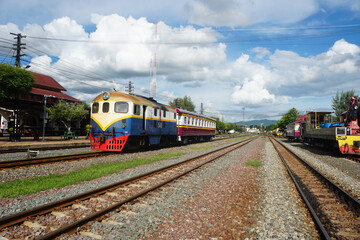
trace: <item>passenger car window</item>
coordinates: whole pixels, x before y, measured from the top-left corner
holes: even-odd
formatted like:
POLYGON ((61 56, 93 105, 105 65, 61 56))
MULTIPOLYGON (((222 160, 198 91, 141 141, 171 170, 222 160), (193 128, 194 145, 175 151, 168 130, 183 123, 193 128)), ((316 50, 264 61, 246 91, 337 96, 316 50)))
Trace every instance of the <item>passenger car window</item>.
POLYGON ((114 112, 119 113, 127 113, 128 111, 128 103, 126 102, 116 102, 114 108, 114 112))
POLYGON ((155 107, 154 112, 154 116, 157 116, 157 109, 155 107))
POLYGON ((92 113, 98 113, 99 109, 99 103, 93 103, 92 108, 92 113))
POLYGON ((166 110, 164 110, 163 113, 163 117, 166 117, 166 110))
POLYGON ((104 102, 102 108, 103 113, 105 113, 109 112, 109 103, 108 102, 104 102))
POLYGON ((134 107, 134 114, 136 115, 140 115, 140 105, 135 104, 134 107))

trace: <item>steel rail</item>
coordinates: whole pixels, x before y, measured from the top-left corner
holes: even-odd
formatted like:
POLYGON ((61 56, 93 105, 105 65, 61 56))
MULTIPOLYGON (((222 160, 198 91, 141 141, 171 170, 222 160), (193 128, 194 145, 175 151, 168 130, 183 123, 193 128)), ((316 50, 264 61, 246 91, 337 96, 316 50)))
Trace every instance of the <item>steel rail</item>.
MULTIPOLYGON (((89 199, 90 197, 99 195, 105 193, 110 190, 115 189, 122 185, 129 183, 133 181, 141 179, 149 175, 152 175, 165 170, 170 169, 175 167, 186 163, 215 153, 224 149, 229 148, 238 144, 243 144, 238 147, 243 146, 248 143, 254 140, 256 138, 252 138, 237 142, 227 146, 187 160, 164 167, 130 178, 96 189, 74 196, 70 197, 54 202, 16 214, 5 217, 0 219, 0 230, 7 227, 24 222, 27 218, 32 217, 38 215, 42 215, 51 212, 55 208, 63 207, 71 205, 74 201, 89 199)), ((93 218, 92 213, 88 218, 93 218)), ((76 225, 80 223, 72 223, 76 225)))
POLYGON ((282 156, 280 152, 273 142, 271 140, 271 142, 273 145, 275 150, 277 151, 278 155, 282 161, 287 170, 287 171, 295 185, 302 198, 310 212, 313 219, 318 229, 320 229, 321 237, 323 239, 331 240, 329 239, 331 239, 325 228, 317 215, 315 211, 311 205, 305 194, 302 190, 299 184, 295 178, 292 172, 287 164, 285 160, 282 156))
MULTIPOLYGON (((203 166, 220 158, 229 153, 230 152, 226 152, 199 165, 195 167, 181 173, 158 184, 128 198, 124 200, 112 205, 109 207, 94 213, 84 218, 70 224, 62 227, 54 231, 44 235, 36 239, 39 240, 52 239, 66 233, 74 231, 77 228, 110 212, 120 207, 126 203, 130 202, 169 183, 203 166)), ((243 146, 247 144, 254 139, 246 142, 238 147, 238 148, 243 146)), ((235 145, 239 143, 233 144, 235 145)))
POLYGON ((39 150, 44 151, 55 150, 68 149, 81 148, 90 147, 90 143, 85 143, 83 144, 79 143, 75 145, 63 146, 40 146, 42 145, 30 146, 28 145, 21 148, 2 149, 0 150, 0 154, 10 153, 27 152, 28 150, 28 149, 36 151, 39 150))
POLYGON ((360 159, 357 155, 356 157, 354 156, 349 155, 345 156, 345 158, 351 161, 356 163, 360 163, 360 159))
POLYGON ((288 148, 282 143, 277 140, 275 140, 289 152, 293 155, 300 161, 304 164, 310 169, 318 175, 327 182, 339 192, 341 192, 346 199, 356 206, 359 206, 359 210, 360 208, 360 202, 355 198, 339 186, 327 177, 312 166, 306 161, 300 157, 288 148))
POLYGON ((117 153, 109 152, 89 152, 91 153, 86 153, 70 155, 56 156, 45 157, 39 158, 32 158, 20 160, 0 161, 0 169, 9 168, 14 168, 27 166, 43 164, 59 162, 66 161, 73 161, 81 159, 95 157, 115 154, 117 153))
MULTIPOLYGON (((0 169, 11 168, 23 167, 27 166, 44 164, 51 163, 66 161, 73 161, 85 158, 95 157, 108 155, 117 154, 120 152, 112 152, 108 151, 110 152, 95 152, 78 154, 61 156, 55 156, 36 158, 23 159, 15 160, 4 161, 0 161, 0 169)), ((233 138, 224 138, 220 139, 215 139, 212 141, 218 141, 231 139, 233 138)))
POLYGON ((318 171, 303 159, 297 155, 292 151, 285 146, 284 144, 272 138, 271 144, 272 143, 279 156, 287 170, 296 187, 302 198, 309 210, 314 221, 316 225, 319 230, 322 239, 332 239, 320 219, 310 202, 306 195, 300 186, 294 175, 294 174, 288 165, 273 141, 275 141, 283 147, 287 151, 303 164, 311 171, 327 183, 335 191, 339 193, 356 209, 356 208, 360 209, 360 202, 328 178, 318 171))

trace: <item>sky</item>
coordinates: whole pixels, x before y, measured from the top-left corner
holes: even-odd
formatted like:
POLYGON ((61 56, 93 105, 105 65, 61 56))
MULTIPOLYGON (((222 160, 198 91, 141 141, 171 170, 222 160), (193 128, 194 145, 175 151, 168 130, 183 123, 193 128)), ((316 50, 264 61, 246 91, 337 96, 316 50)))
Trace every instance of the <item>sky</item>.
POLYGON ((261 119, 278 119, 293 107, 301 114, 313 110, 331 110, 331 101, 338 91, 354 90, 356 94, 360 94, 360 0, 179 0, 175 1, 161 0, 101 0, 47 0, 0 0, 0 63, 14 64, 14 36, 9 33, 20 33, 25 36, 21 41, 26 44, 21 62, 22 68, 30 64, 29 70, 51 76, 67 89, 67 94, 89 103, 100 93, 114 89, 124 92, 129 82, 133 83, 135 94, 150 96, 150 82, 156 61, 156 100, 165 104, 178 97, 189 96, 199 112, 202 103, 205 115, 218 117, 226 122, 239 122, 243 120, 243 112, 246 120, 261 119))

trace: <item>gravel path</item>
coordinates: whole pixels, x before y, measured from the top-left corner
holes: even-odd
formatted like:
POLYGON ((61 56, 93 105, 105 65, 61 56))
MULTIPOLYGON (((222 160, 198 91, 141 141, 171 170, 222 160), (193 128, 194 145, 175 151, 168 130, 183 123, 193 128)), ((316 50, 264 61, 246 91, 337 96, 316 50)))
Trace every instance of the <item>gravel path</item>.
MULTIPOLYGON (((119 153, 111 156, 99 157, 84 160, 65 162, 61 162, 54 164, 50 164, 40 165, 32 167, 25 167, 14 169, 3 169, 0 173, 0 182, 5 182, 12 181, 18 179, 28 178, 38 176, 46 176, 50 174, 64 174, 73 171, 88 167, 92 165, 106 163, 122 161, 127 161, 135 158, 148 157, 163 153, 172 152, 184 152, 189 153, 196 152, 195 148, 198 148, 202 146, 210 146, 214 147, 218 145, 227 143, 232 140, 225 140, 225 143, 213 142, 208 142, 168 148, 165 148, 156 150, 139 152, 129 153, 119 153)), ((92 151, 88 148, 84 148, 82 149, 71 149, 48 151, 44 152, 42 156, 61 155, 65 155, 88 152, 92 151)), ((15 155, 20 153, 12 153, 15 155)))
POLYGON ((320 149, 297 143, 290 142, 285 139, 280 139, 286 146, 305 160, 330 179, 341 186, 346 190, 356 197, 360 200, 360 164, 341 157, 337 157, 330 153, 326 153, 323 149, 320 149))
MULTIPOLYGON (((100 236, 104 239, 210 239, 239 239, 243 236, 255 235, 248 230, 256 223, 253 217, 253 208, 257 198, 258 189, 256 177, 257 173, 257 168, 246 165, 247 160, 259 160, 264 140, 260 138, 255 141, 233 152, 189 175, 180 179, 150 196, 143 197, 135 205, 127 205, 125 210, 114 214, 100 222, 96 222, 87 227, 82 229, 82 234, 100 236)), ((80 234, 63 239, 90 239, 80 234)))
POLYGON ((271 144, 266 140, 261 138, 243 148, 233 152, 204 168, 149 196, 141 198, 136 204, 126 206, 122 212, 113 214, 101 221, 81 229, 81 234, 70 236, 63 239, 89 239, 93 238, 112 239, 272 239, 318 239, 317 233, 306 211, 271 144), (260 160, 264 165, 257 168, 246 165, 249 160, 260 160))
POLYGON ((296 190, 290 178, 287 174, 286 170, 271 143, 267 139, 262 157, 263 169, 265 171, 261 171, 260 182, 260 201, 258 205, 258 220, 255 232, 258 234, 257 239, 317 239, 318 237, 313 223, 296 190))
POLYGON ((47 175, 52 172, 59 173, 64 173, 73 170, 83 168, 89 165, 117 161, 124 161, 141 157, 149 157, 171 151, 177 152, 182 151, 188 153, 178 158, 174 158, 146 165, 143 165, 132 169, 128 169, 121 172, 104 177, 85 182, 81 184, 66 187, 58 189, 53 189, 34 194, 31 194, 14 198, 8 198, 0 199, 0 216, 2 217, 29 209, 51 202, 56 201, 63 198, 68 197, 119 181, 165 166, 208 152, 212 151, 225 145, 228 145, 234 141, 228 140, 223 141, 211 142, 187 145, 179 147, 169 148, 143 152, 120 154, 119 156, 115 155, 105 157, 90 159, 83 161, 78 161, 63 163, 51 164, 35 167, 6 170, 0 173, 0 179, 9 178, 18 178, 31 177, 41 175, 47 175), (195 150, 196 147, 212 146, 213 148, 205 150, 195 150))
MULTIPOLYGON (((134 204, 127 204, 121 212, 109 214, 101 220, 81 228, 82 235, 63 236, 62 239, 96 239, 102 237, 102 239, 272 239, 317 239, 318 237, 310 218, 271 143, 265 137, 260 137, 255 141, 229 154, 201 169, 152 194, 143 197, 134 204), (247 166, 247 161, 260 161, 263 166, 257 167, 247 166)), ((126 170, 120 173, 86 182, 82 184, 42 192, 12 199, 0 199, 0 216, 4 216, 83 192, 137 175, 176 162, 214 150, 230 143, 230 141, 206 143, 139 153, 133 153, 133 157, 140 155, 150 156, 170 151, 188 151, 187 155, 126 170), (217 147, 207 150, 196 150, 192 148, 210 145, 217 147)), ((100 161, 113 161, 113 157, 109 156, 100 161)))
MULTIPOLYGON (((93 152, 90 147, 84 147, 80 148, 73 148, 54 150, 39 150, 39 154, 38 157, 42 157, 57 156, 74 154, 81 153, 93 152)), ((28 153, 26 152, 17 152, 13 153, 1 153, 0 156, 0 161, 5 161, 16 160, 27 159, 28 157, 28 153)))

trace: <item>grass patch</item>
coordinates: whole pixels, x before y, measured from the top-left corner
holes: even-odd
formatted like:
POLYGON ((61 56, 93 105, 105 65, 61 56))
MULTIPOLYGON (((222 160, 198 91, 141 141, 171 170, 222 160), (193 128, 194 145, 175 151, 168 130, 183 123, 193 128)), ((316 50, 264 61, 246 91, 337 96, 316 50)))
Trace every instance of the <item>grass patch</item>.
POLYGON ((214 146, 208 145, 204 146, 198 147, 192 147, 189 149, 196 150, 202 150, 214 148, 214 146))
POLYGON ((231 140, 233 141, 238 141, 246 139, 253 137, 254 136, 244 136, 242 137, 238 137, 231 140))
POLYGON ((79 183, 112 174, 113 173, 120 172, 126 169, 167 159, 171 157, 184 155, 186 153, 180 152, 173 152, 171 153, 161 154, 148 158, 137 158, 129 161, 123 162, 106 163, 97 165, 93 165, 87 168, 82 169, 64 174, 51 174, 48 176, 43 176, 39 177, 22 179, 0 184, 0 199, 8 197, 13 198, 19 196, 38 192, 54 188, 58 188, 79 183))
POLYGON ((248 161, 246 164, 250 166, 257 167, 261 166, 261 163, 258 161, 248 161))

